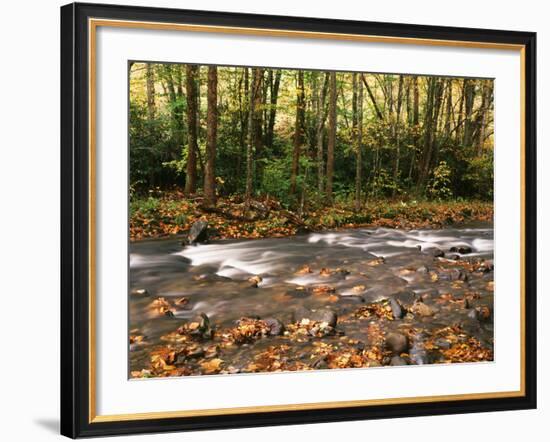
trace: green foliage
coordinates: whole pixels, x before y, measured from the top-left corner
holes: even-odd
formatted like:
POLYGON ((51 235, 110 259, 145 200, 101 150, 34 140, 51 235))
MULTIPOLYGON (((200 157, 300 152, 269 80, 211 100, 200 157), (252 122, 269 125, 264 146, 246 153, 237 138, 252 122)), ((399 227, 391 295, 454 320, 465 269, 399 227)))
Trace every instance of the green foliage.
POLYGON ((441 161, 437 167, 433 171, 432 177, 427 187, 427 194, 432 198, 439 200, 446 200, 452 198, 451 183, 451 178, 452 172, 450 168, 445 161, 441 161))
POLYGON ((478 198, 486 200, 489 200, 493 198, 494 177, 494 170, 493 157, 492 153, 490 155, 486 154, 479 157, 475 157, 469 161, 466 172, 463 178, 465 182, 469 185, 472 193, 478 198))
POLYGON ((371 184, 369 191, 369 195, 375 198, 379 198, 391 196, 394 192, 398 194, 401 193, 402 190, 398 182, 395 181, 389 171, 382 169, 374 178, 371 184))
POLYGON ((286 157, 281 159, 276 159, 268 162, 263 169, 262 190, 265 194, 271 195, 280 200, 283 204, 288 205, 289 201, 290 177, 291 159, 286 157))
MULTIPOLYGON (((451 92, 451 108, 457 109, 464 92, 462 79, 438 79, 434 81, 422 76, 417 77, 417 96, 415 101, 413 77, 404 76, 399 102, 399 75, 365 74, 366 81, 370 86, 370 94, 363 88, 361 194, 367 200, 408 199, 418 195, 438 201, 454 198, 491 200, 493 196, 493 153, 491 135, 483 142, 483 155, 479 156, 476 138, 480 132, 481 94, 488 80, 475 80, 475 96, 470 123, 471 135, 468 144, 464 140, 464 115, 458 112, 447 113, 447 86, 451 92), (434 125, 428 124, 429 101, 443 83, 445 88, 434 125)), ((148 112, 145 63, 135 63, 130 72, 130 198, 147 200, 148 190, 159 186, 162 190, 181 188, 185 182, 187 159, 187 110, 185 65, 153 64, 154 112, 148 112)), ((325 73, 305 71, 305 127, 295 194, 290 196, 290 174, 296 122, 296 70, 282 70, 278 99, 275 106, 270 104, 269 70, 265 69, 262 90, 264 104, 260 105, 262 142, 253 153, 253 191, 255 198, 270 194, 291 210, 309 210, 326 206, 328 196, 318 191, 317 126, 318 111, 315 104, 325 80, 325 73), (270 110, 277 111, 272 140, 268 135, 270 110)), ((216 189, 220 197, 244 194, 246 186, 250 71, 243 68, 219 67, 218 72, 218 117, 215 174, 220 180, 216 189)), ((357 151, 356 134, 353 130, 357 115, 352 104, 353 97, 352 74, 340 72, 337 76, 337 127, 334 153, 333 204, 354 205, 357 151)), ((199 85, 197 183, 200 190, 204 177, 207 103, 207 68, 201 66, 198 75, 199 85)), ((323 172, 325 176, 327 163, 329 88, 324 91, 323 172)), ((493 109, 491 104, 483 120, 488 124, 485 133, 491 133, 493 109)), ((331 213, 329 221, 338 225, 347 219, 331 213)), ((389 211, 380 215, 392 220, 396 213, 389 211)))
POLYGON ((130 215, 133 216, 138 213, 144 216, 150 217, 154 217, 157 213, 161 202, 158 198, 152 196, 142 199, 135 199, 131 201, 130 206, 130 215))

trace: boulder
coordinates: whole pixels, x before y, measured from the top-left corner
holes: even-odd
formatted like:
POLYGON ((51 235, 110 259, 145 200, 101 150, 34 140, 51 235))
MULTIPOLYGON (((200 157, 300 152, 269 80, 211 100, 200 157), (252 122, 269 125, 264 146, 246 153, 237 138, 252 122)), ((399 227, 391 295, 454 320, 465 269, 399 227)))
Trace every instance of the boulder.
POLYGON ((203 220, 199 220, 193 224, 189 232, 188 237, 188 244, 195 244, 207 241, 208 239, 208 223, 203 220))

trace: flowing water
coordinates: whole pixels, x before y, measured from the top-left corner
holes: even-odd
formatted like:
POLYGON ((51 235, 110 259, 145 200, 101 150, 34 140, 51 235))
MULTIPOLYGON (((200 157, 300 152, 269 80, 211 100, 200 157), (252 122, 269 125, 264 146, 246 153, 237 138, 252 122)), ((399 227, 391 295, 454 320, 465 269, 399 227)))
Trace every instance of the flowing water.
MULTIPOLYGON (((457 263, 481 263, 493 259, 493 228, 488 223, 435 230, 357 229, 312 233, 293 237, 251 240, 231 240, 193 246, 183 246, 180 239, 149 240, 130 243, 130 291, 146 289, 148 296, 130 295, 130 331, 147 337, 143 344, 130 347, 130 370, 147 367, 150 350, 160 343, 160 337, 203 312, 217 328, 232 327, 240 317, 276 318, 284 324, 291 323, 298 308, 312 310, 329 307, 340 317, 366 304, 378 302, 397 293, 409 293, 424 298, 436 313, 427 317, 411 319, 427 329, 459 323, 470 330, 472 335, 486 346, 492 348, 492 319, 481 324, 467 316, 476 305, 490 306, 492 316, 493 292, 489 285, 493 279, 492 271, 464 271, 468 275, 445 273, 457 263), (478 293, 473 305, 443 309, 435 302, 440 294, 449 293, 456 297, 473 292, 478 293), (151 308, 151 302, 162 296, 172 307, 172 315, 164 315, 151 308), (330 293, 313 294, 312 290, 321 286, 331 287, 330 293), (258 285, 248 282, 252 276, 260 276, 258 285), (445 252, 445 257, 434 257, 434 249, 445 252), (450 252, 453 247, 462 247, 462 253, 450 252), (187 300, 181 306, 174 301, 183 297, 187 300), (307 265, 311 272, 299 271, 307 265), (320 269, 332 269, 323 273, 320 269)), ((235 366, 245 364, 253 352, 258 352, 282 338, 275 337, 235 351, 224 358, 232 357, 235 366)), ((364 329, 356 323, 339 324, 339 333, 362 340, 364 329)), ((398 327, 397 321, 385 325, 389 331, 398 327)))

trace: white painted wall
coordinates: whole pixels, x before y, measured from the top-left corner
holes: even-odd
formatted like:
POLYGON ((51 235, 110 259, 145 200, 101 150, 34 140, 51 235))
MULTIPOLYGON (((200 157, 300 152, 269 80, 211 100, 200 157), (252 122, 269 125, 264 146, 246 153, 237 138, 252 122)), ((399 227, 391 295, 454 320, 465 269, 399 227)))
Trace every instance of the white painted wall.
MULTIPOLYGON (((3 440, 27 440, 46 441, 58 438, 59 302, 59 50, 59 7, 63 2, 56 0, 7 2, 2 5, 0 85, 0 251, 0 401, 2 416, 0 435, 3 440)), ((126 4, 288 15, 537 31, 538 41, 539 251, 539 410, 530 411, 357 422, 193 433, 131 437, 124 440, 246 441, 250 440, 273 441, 299 440, 330 441, 344 438, 374 441, 384 441, 397 439, 432 441, 520 440, 530 435, 537 440, 545 440, 547 430, 544 420, 550 418, 548 408, 549 384, 543 373, 550 365, 544 343, 550 332, 550 322, 541 320, 550 304, 544 297, 546 286, 542 276, 550 242, 543 226, 550 218, 549 208, 543 202, 543 189, 550 185, 550 177, 541 173, 550 153, 543 148, 550 140, 544 132, 550 94, 545 82, 549 75, 550 33, 547 29, 550 17, 544 1, 526 0, 521 2, 464 0, 455 2, 398 0, 362 2, 351 0, 303 2, 280 0, 269 2, 254 0, 203 0, 199 1, 167 0, 121 1, 126 4)))

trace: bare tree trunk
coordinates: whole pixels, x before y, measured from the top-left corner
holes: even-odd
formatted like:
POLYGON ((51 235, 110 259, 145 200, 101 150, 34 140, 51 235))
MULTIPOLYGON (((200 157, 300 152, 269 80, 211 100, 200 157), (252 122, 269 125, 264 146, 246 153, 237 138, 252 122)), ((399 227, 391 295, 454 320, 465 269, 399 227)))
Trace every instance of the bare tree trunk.
POLYGON ((419 177, 417 184, 417 190, 420 191, 425 185, 430 171, 430 167, 435 147, 435 138, 437 126, 437 121, 441 105, 441 101, 443 89, 442 84, 442 80, 435 78, 428 78, 428 94, 425 111, 424 132, 424 138, 423 153, 420 165, 419 177))
MULTIPOLYGON (((274 133, 274 129, 275 123, 279 89, 282 74, 280 69, 277 69, 272 83, 270 81, 270 105, 266 137, 266 144, 269 148, 273 148, 274 133)), ((271 76, 273 71, 270 70, 271 76)))
POLYGON ((483 84, 482 95, 482 100, 480 110, 479 122, 479 126, 477 138, 477 145, 476 154, 478 157, 482 155, 483 151, 484 143, 486 138, 486 134, 488 122, 488 112, 490 108, 491 103, 492 89, 492 85, 491 80, 485 80, 483 84))
POLYGON ((316 122, 316 142, 317 164, 317 169, 318 189, 319 193, 324 193, 324 160, 323 137, 324 127, 326 118, 325 107, 326 95, 330 74, 325 73, 323 84, 317 84, 316 97, 317 95, 316 122))
POLYGON ((217 134, 218 119, 217 104, 217 85, 218 81, 217 74, 217 68, 214 66, 209 66, 208 71, 207 108, 207 127, 206 160, 204 179, 204 193, 206 206, 214 206, 216 202, 215 163, 216 156, 217 134))
POLYGON ((451 120, 452 108, 452 96, 453 80, 448 78, 447 85, 446 105, 445 116, 445 125, 444 127, 445 139, 449 138, 451 131, 451 126, 452 118, 451 120))
POLYGON ((414 75, 413 80, 413 119, 412 123, 414 128, 415 128, 414 143, 411 156, 411 160, 408 177, 410 182, 412 178, 412 173, 415 167, 416 159, 416 153, 418 148, 419 138, 417 128, 418 130, 419 118, 419 92, 418 77, 414 75))
POLYGON ((337 112, 337 92, 336 73, 331 71, 330 76, 330 84, 329 88, 330 92, 329 103, 329 120, 328 135, 327 158, 326 187, 327 200, 332 203, 333 193, 333 184, 334 162, 334 156, 336 140, 337 112))
POLYGON ((475 98, 475 84, 474 80, 466 79, 464 81, 465 100, 464 103, 464 124, 463 145, 466 147, 471 147, 473 140, 473 132, 475 124, 472 119, 473 109, 475 98))
POLYGON ((186 65, 186 86, 187 106, 188 148, 186 174, 185 193, 189 195, 196 193, 197 167, 197 153, 198 149, 197 138, 197 83, 198 65, 186 65))
POLYGON ((304 142, 305 110, 304 72, 300 70, 297 74, 297 82, 296 113, 292 161, 290 183, 290 194, 292 195, 296 193, 297 176, 299 172, 299 165, 300 155, 304 142))
POLYGON ((392 191, 392 196, 395 197, 397 184, 399 177, 400 150, 400 119, 402 104, 403 80, 403 75, 399 76, 397 103, 396 114, 396 118, 394 124, 394 136, 396 144, 395 158, 393 175, 394 187, 392 191))
POLYGON ((383 120, 383 116, 378 106, 374 95, 364 75, 365 74, 361 74, 361 78, 363 83, 364 84, 376 114, 379 120, 383 120))
POLYGON ((363 84, 359 79, 358 83, 357 104, 357 119, 356 160, 355 194, 355 210, 358 211, 361 209, 361 197, 362 175, 362 152, 363 130, 363 84))
POLYGON ((248 131, 247 162, 246 191, 246 195, 247 203, 249 203, 253 192, 254 158, 256 154, 261 147, 261 118, 258 118, 258 115, 261 102, 261 94, 263 70, 258 68, 252 68, 252 82, 249 88, 249 108, 248 131), (258 125, 260 126, 258 131, 258 125))
POLYGON ((147 104, 147 109, 149 123, 153 121, 155 117, 155 82, 153 69, 152 64, 148 63, 146 65, 146 82, 147 104))

